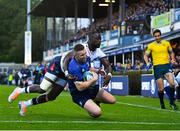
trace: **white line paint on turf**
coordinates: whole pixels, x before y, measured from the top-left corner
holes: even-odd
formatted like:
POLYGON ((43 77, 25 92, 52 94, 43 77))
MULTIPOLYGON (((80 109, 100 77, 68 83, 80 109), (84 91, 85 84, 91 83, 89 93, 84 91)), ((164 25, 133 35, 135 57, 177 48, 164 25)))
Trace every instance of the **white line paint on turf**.
POLYGON ((117 104, 121 104, 131 106, 143 108, 154 110, 164 111, 167 112, 180 113, 180 111, 169 110, 167 109, 162 109, 154 107, 147 106, 135 104, 129 103, 120 102, 116 102, 117 104))
POLYGON ((136 125, 180 125, 180 123, 162 123, 156 122, 158 123, 154 122, 129 122, 113 121, 37 121, 39 120, 35 121, 37 120, 31 121, 22 121, 24 120, 20 121, 22 120, 12 121, 14 120, 10 121, 2 121, 1 119, 0 123, 40 123, 41 125, 41 123, 45 124, 43 123, 50 124, 63 123, 67 123, 67 124, 71 123, 82 124, 124 124, 133 125, 131 124, 136 125))

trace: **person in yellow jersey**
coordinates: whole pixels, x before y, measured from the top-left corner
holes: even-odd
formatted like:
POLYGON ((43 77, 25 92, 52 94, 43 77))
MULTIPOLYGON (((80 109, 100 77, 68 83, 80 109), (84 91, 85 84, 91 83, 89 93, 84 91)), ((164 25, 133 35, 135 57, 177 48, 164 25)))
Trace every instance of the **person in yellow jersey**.
POLYGON ((171 64, 175 64, 176 63, 173 51, 172 50, 170 43, 168 41, 164 40, 161 39, 161 31, 158 29, 157 29, 153 31, 153 36, 155 37, 155 41, 149 44, 145 52, 144 57, 144 61, 146 62, 147 68, 149 68, 151 64, 150 65, 149 59, 150 53, 152 57, 152 61, 154 72, 154 76, 157 83, 158 89, 158 94, 160 101, 161 109, 165 109, 164 98, 164 86, 163 79, 166 79, 168 82, 170 86, 170 107, 175 110, 179 109, 175 103, 174 95, 175 89, 175 85, 174 81, 173 72, 171 66, 171 64))
POLYGON ((8 86, 12 85, 13 78, 13 74, 11 73, 10 72, 8 79, 8 86))

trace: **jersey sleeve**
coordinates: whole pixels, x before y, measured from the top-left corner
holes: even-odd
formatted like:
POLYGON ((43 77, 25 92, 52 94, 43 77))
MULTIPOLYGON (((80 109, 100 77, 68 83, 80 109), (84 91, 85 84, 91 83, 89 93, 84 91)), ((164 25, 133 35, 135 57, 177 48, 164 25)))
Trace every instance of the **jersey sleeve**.
POLYGON ((100 59, 107 56, 106 55, 99 47, 97 50, 97 54, 98 54, 100 59))
POLYGON ((152 45, 150 43, 147 47, 146 51, 144 52, 149 55, 151 53, 152 49, 152 45))

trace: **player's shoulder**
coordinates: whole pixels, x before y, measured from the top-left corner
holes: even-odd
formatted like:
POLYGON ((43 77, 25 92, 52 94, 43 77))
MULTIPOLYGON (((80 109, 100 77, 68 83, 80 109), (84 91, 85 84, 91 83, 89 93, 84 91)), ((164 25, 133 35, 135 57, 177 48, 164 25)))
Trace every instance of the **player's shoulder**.
POLYGON ((75 58, 72 58, 69 63, 69 66, 72 66, 77 64, 75 58))
POLYGON ((152 42, 148 44, 147 47, 148 48, 153 48, 155 46, 155 42, 152 42))
POLYGON ((72 58, 69 63, 68 65, 68 69, 71 73, 72 72, 76 70, 78 69, 76 68, 80 67, 76 65, 78 65, 74 58, 72 58))
POLYGON ((150 43, 147 45, 152 46, 156 44, 156 41, 154 41, 150 43))
POLYGON ((101 48, 96 48, 96 51, 100 51, 103 52, 101 48))
POLYGON ((104 53, 101 48, 95 48, 97 49, 93 52, 96 52, 96 54, 104 54, 104 53))
POLYGON ((164 44, 170 44, 170 42, 166 40, 165 40, 160 41, 164 44))

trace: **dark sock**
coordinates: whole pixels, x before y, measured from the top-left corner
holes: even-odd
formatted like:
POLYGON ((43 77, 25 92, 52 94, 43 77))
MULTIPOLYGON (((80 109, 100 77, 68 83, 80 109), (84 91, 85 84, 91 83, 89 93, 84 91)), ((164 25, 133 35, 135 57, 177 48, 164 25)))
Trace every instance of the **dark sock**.
POLYGON ((178 99, 179 101, 180 97, 180 88, 179 85, 176 91, 177 92, 176 99, 178 99))
POLYGON ((36 104, 44 103, 48 101, 47 99, 47 95, 45 94, 43 95, 42 95, 38 97, 32 99, 33 106, 34 105, 38 105, 36 104))
POLYGON ((170 104, 173 105, 174 103, 174 99, 175 89, 174 88, 170 88, 170 104))
POLYGON ((160 104, 163 105, 164 105, 164 99, 163 101, 164 96, 164 92, 162 91, 158 91, 158 95, 160 100, 160 104))
POLYGON ((27 89, 28 87, 29 86, 25 87, 25 93, 28 93, 27 89))
POLYGON ((170 86, 166 86, 164 89, 169 99, 170 102, 170 96, 171 98, 170 93, 170 86))

